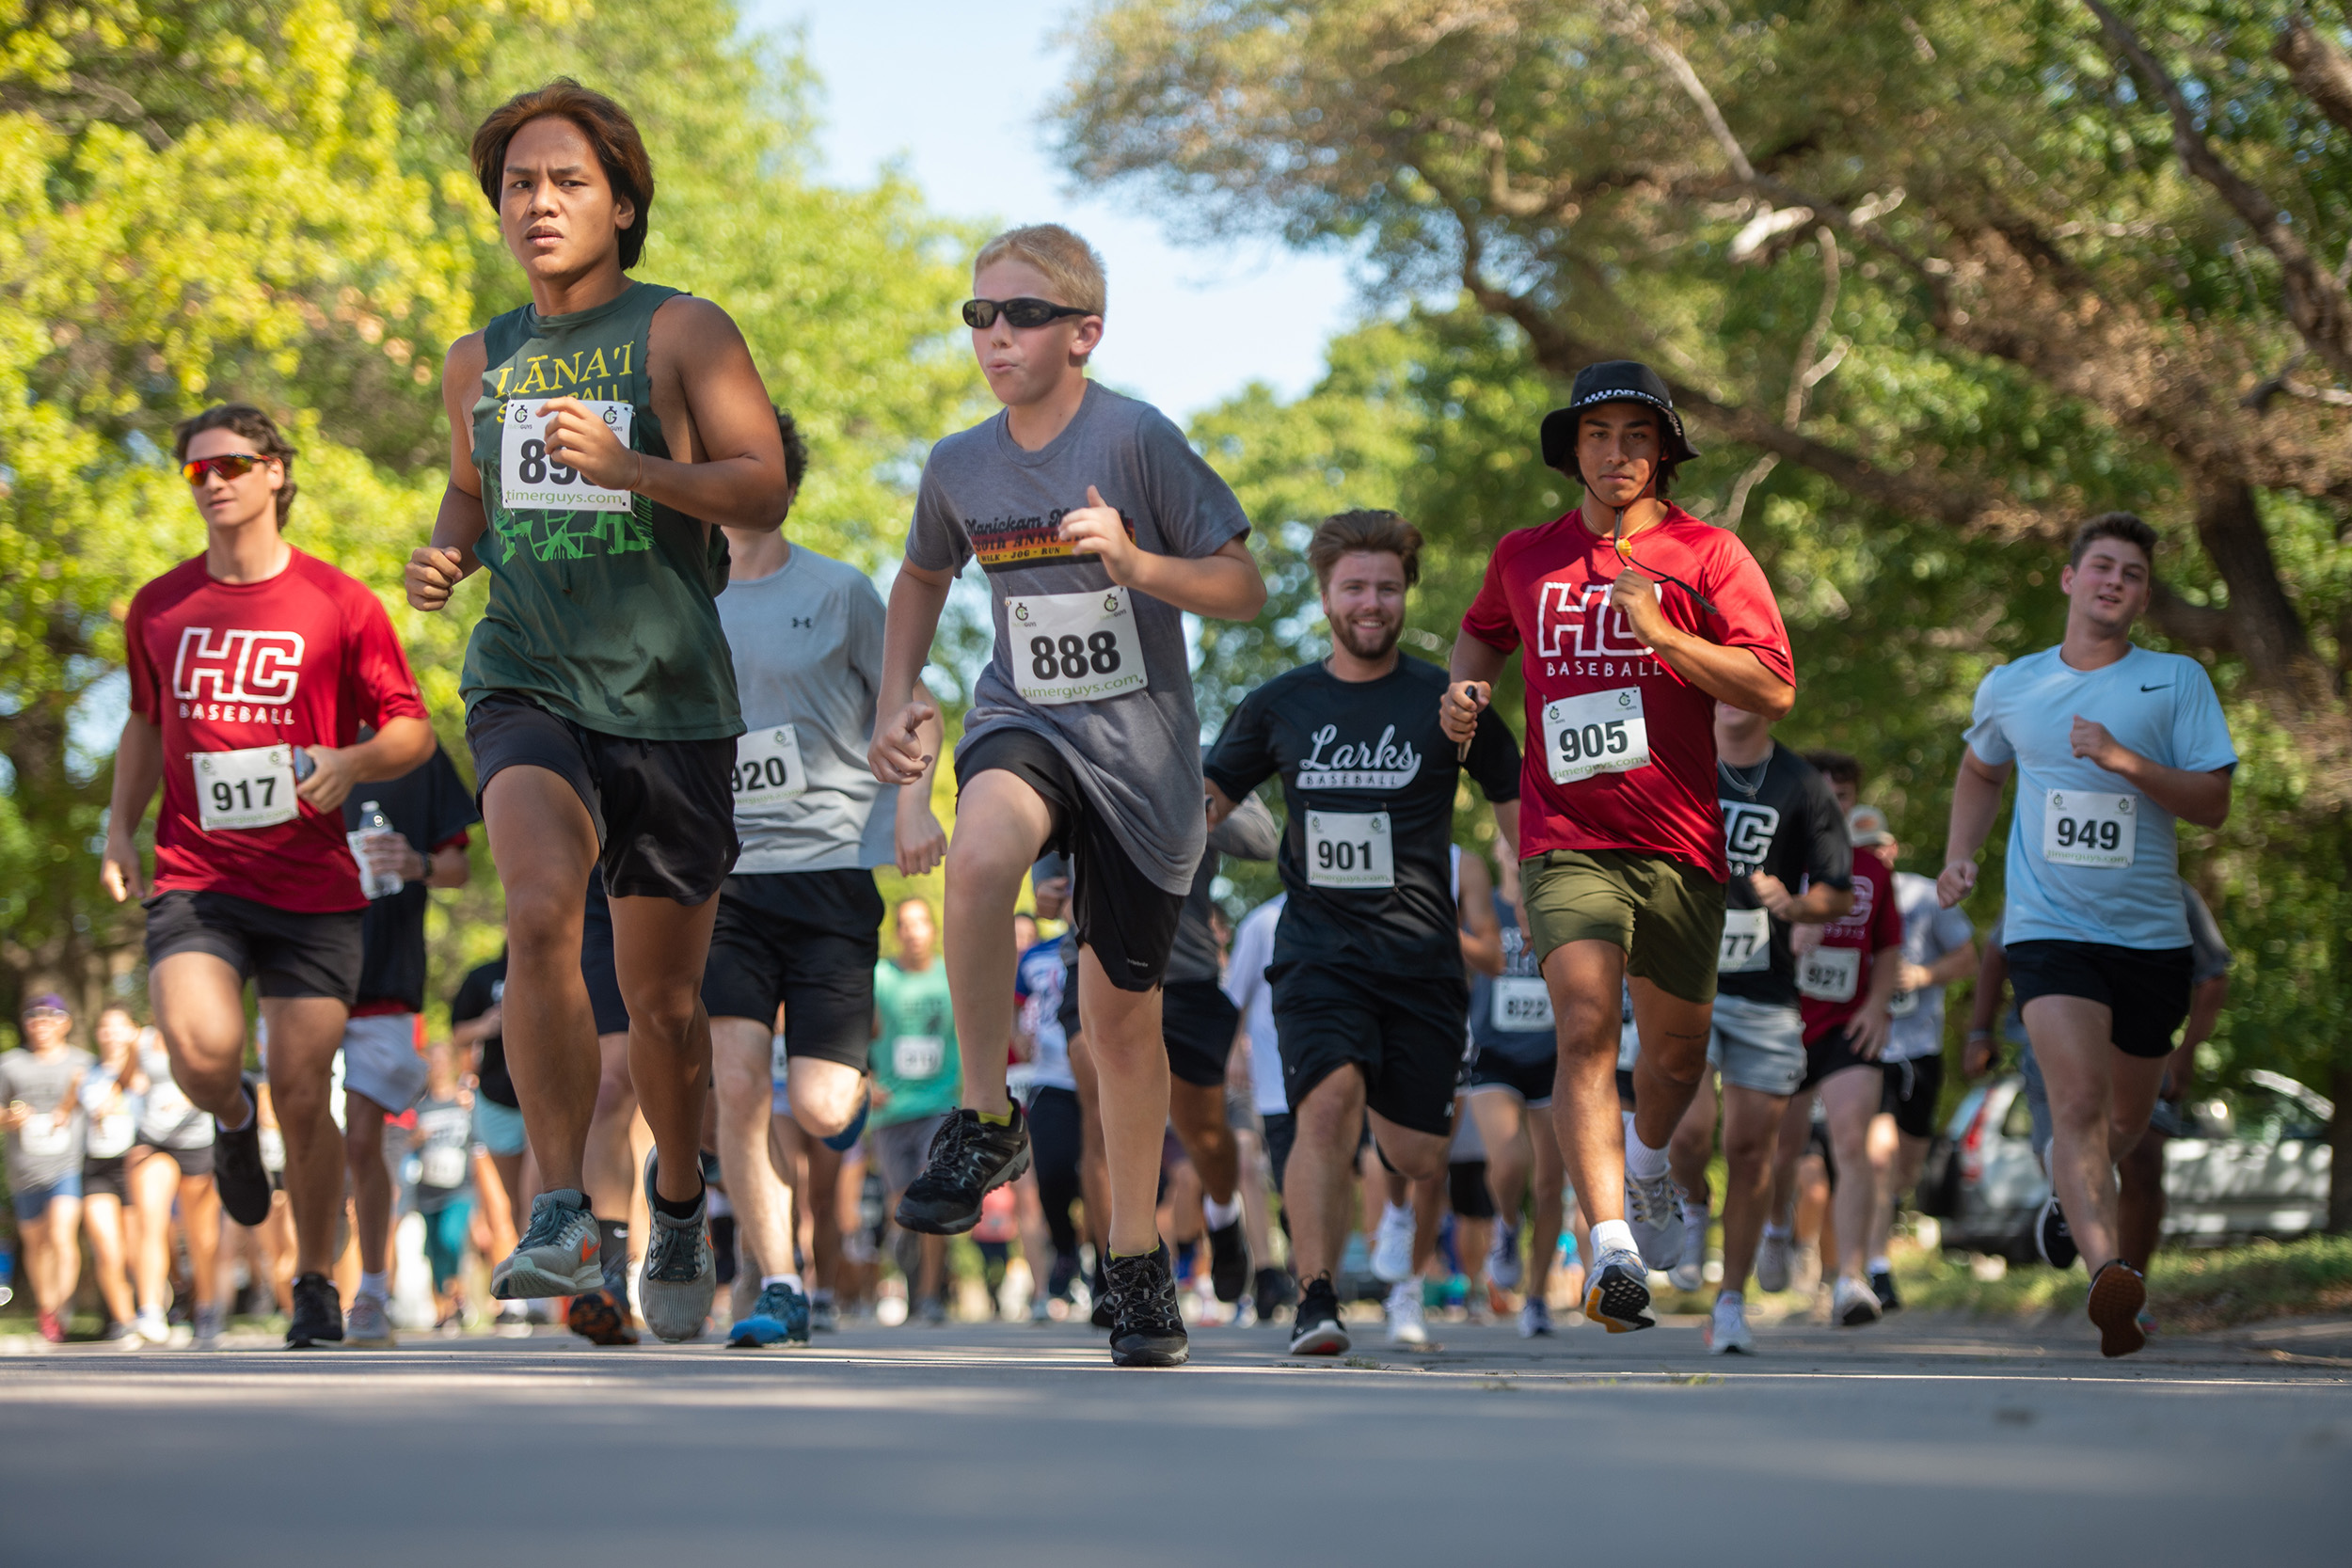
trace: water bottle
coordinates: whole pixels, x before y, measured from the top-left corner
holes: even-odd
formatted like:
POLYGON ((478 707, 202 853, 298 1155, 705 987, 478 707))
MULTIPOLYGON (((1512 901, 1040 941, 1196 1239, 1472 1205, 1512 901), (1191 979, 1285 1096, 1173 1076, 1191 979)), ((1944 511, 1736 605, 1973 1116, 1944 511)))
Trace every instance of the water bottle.
POLYGON ((363 895, 371 900, 398 894, 404 885, 402 878, 394 872, 376 873, 371 870, 365 850, 369 842, 381 836, 398 836, 377 801, 369 800, 362 804, 359 827, 345 836, 360 874, 363 895))

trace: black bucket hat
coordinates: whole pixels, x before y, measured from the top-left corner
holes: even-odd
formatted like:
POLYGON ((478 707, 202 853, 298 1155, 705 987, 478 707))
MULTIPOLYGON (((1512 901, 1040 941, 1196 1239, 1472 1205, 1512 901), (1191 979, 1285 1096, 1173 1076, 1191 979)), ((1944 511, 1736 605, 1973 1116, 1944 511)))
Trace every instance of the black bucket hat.
POLYGON ((1575 472, 1576 420, 1580 412, 1588 406, 1610 402, 1635 402, 1654 407, 1663 414, 1665 460, 1674 464, 1690 460, 1699 455, 1691 445, 1665 383, 1650 367, 1636 361, 1621 360, 1597 363, 1586 367, 1575 377, 1568 404, 1547 414, 1540 427, 1541 452, 1546 466, 1566 472, 1575 472))

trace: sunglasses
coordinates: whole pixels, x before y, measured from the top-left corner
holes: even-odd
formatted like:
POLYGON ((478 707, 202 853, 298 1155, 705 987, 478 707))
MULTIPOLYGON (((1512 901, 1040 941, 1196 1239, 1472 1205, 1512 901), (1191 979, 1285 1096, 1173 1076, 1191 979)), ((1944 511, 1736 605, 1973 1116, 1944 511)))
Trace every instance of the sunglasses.
POLYGON ((67 1019, 72 1015, 64 1011, 53 1008, 36 1008, 26 1012, 24 1016, 24 1021, 27 1022, 67 1019))
POLYGON ((192 484, 202 483, 209 474, 216 473, 225 480, 241 479, 258 465, 271 460, 259 453, 232 453, 211 457, 188 460, 180 466, 185 481, 192 484))
POLYGON ((1040 327, 1060 318, 1088 316, 1097 312, 1080 308, 1059 305, 1035 298, 1023 297, 1003 301, 977 298, 965 301, 961 308, 961 316, 966 325, 978 330, 993 326, 1000 314, 1012 327, 1025 329, 1040 327))

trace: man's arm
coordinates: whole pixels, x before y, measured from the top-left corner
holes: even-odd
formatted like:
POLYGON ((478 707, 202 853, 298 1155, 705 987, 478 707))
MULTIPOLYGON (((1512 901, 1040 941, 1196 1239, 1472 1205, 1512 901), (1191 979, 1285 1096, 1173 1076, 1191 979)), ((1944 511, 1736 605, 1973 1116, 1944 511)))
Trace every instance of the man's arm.
POLYGON ((2233 766, 2201 772, 2165 767, 2123 746, 2100 723, 2075 716, 2070 731, 2072 753, 2126 780, 2140 794, 2177 817, 2208 829, 2218 829, 2225 824, 2231 804, 2233 766))
POLYGON ((914 697, 955 576, 951 571, 924 568, 905 561, 892 585, 885 625, 882 670, 877 696, 878 725, 869 749, 869 768, 880 782, 903 785, 918 783, 936 760, 938 744, 925 745, 926 726, 939 723, 936 705, 914 697))
POLYGON ((1474 736, 1478 712, 1492 702, 1492 689, 1510 654, 1464 630, 1454 641, 1449 660, 1449 686, 1440 700, 1440 725, 1448 738, 1458 746, 1468 744, 1474 736))
POLYGON ((1950 909, 1964 900, 1976 886, 1979 872, 1975 862, 1999 812, 2002 792, 2014 769, 2013 762, 1996 766, 1984 762, 1971 747, 1965 749, 1954 784, 1944 867, 1936 882, 1940 905, 1950 909))
POLYGON ((1789 925, 1821 926, 1842 918, 1852 911, 1853 897, 1851 886, 1841 888, 1823 881, 1813 882, 1803 895, 1791 895, 1781 880, 1770 873, 1756 872, 1749 879, 1759 904, 1772 916, 1789 925))
POLYGON ((932 782, 944 749, 944 721, 934 699, 918 678, 913 684, 909 707, 928 711, 929 717, 918 721, 914 742, 925 761, 921 777, 898 789, 894 807, 894 832, 896 864, 902 876, 926 875, 945 858, 946 836, 931 807, 932 782))
POLYGON ((1464 853, 1460 863, 1458 907, 1459 940, 1464 960, 1472 971, 1491 976, 1502 974, 1504 965, 1501 926, 1493 907, 1491 876, 1483 858, 1475 853, 1464 853))
POLYGON ((296 796, 321 812, 338 811, 353 789, 361 784, 401 778, 429 758, 437 743, 429 721, 417 716, 385 719, 373 736, 350 747, 338 748, 311 745, 303 748, 315 765, 311 773, 297 785, 296 796))
POLYGON ((1987 939, 1977 974, 1968 1029, 1963 1054, 1963 1075, 1973 1078, 1990 1069, 1997 1053, 1994 1031, 2009 976, 2004 945, 1998 939, 1987 939))
POLYGON ((403 575, 408 605, 420 610, 436 611, 444 607, 456 585, 481 565, 475 547, 488 525, 472 452, 471 410, 486 363, 486 351, 481 334, 469 334, 453 343, 445 358, 441 388, 450 437, 449 474, 429 545, 413 551, 403 575))
POLYGON ((127 717, 118 745, 104 850, 101 866, 101 884, 117 903, 146 895, 146 882, 135 841, 136 831, 162 782, 164 760, 160 727, 135 711, 127 717))
POLYGON ((1279 849, 1281 829, 1264 804, 1253 794, 1220 813, 1214 804, 1223 794, 1204 779, 1205 793, 1211 798, 1213 823, 1207 847, 1220 854, 1249 861, 1271 861, 1279 849))
POLYGON ((1240 538, 1230 539, 1208 556, 1194 558, 1157 554, 1142 549, 1130 536, 1117 510, 1104 503, 1095 486, 1088 486, 1088 505, 1064 515, 1059 535, 1079 555, 1098 558, 1114 582, 1206 618, 1246 623, 1255 619, 1266 601, 1267 592, 1257 563, 1240 538))
POLYGON ((1923 966, 1905 961, 1899 966, 1903 971, 1899 990, 1915 992, 1948 985, 1966 977, 1977 969, 1979 957, 1972 942, 1944 953, 1931 964, 1923 966))
POLYGON ((1884 1049, 1891 1025, 1890 1006, 1899 986, 1902 965, 1900 942, 1878 950, 1873 957, 1871 983, 1860 1011, 1848 1027, 1847 1034, 1857 1056, 1867 1061, 1877 1061, 1884 1049))
POLYGON ((2199 983, 2193 990, 2191 1005, 2181 1043, 2167 1059, 2161 1097, 2176 1103, 2186 1099, 2194 1079, 2195 1056, 2198 1046, 2209 1039, 2228 998, 2229 979, 2225 973, 2199 983))
POLYGON ((1676 626, 1664 614, 1652 578, 1628 564, 1612 583, 1611 605, 1624 613, 1634 636, 1686 681, 1718 700, 1776 721, 1793 708, 1794 686, 1767 668, 1753 648, 1725 646, 1676 626))

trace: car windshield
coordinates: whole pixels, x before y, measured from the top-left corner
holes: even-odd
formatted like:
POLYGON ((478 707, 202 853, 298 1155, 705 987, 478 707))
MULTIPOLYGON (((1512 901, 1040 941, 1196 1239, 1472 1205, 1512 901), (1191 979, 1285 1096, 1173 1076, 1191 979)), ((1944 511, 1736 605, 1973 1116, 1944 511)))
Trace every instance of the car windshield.
POLYGON ((2182 1108, 2193 1135, 2210 1139, 2268 1144, 2296 1139, 2312 1139, 2326 1136, 2325 1125, 2310 1107, 2295 1097, 2260 1085, 2247 1085, 2201 1095, 2182 1108))

